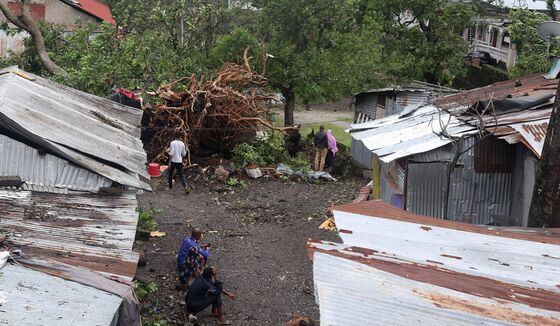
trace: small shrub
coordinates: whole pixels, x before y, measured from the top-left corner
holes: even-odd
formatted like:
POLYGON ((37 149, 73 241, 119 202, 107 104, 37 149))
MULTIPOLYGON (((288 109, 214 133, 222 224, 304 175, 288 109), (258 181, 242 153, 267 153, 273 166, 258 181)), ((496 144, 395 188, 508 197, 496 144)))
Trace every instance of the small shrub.
POLYGON ((138 281, 134 281, 134 290, 137 296, 140 300, 143 300, 149 293, 153 293, 157 291, 158 289, 157 284, 153 282, 147 283, 149 284, 144 284, 138 281))
POLYGON ((137 227, 137 237, 142 237, 149 236, 150 232, 154 231, 158 224, 155 220, 155 215, 162 212, 158 209, 151 209, 147 210, 139 209, 138 208, 139 216, 137 227))
POLYGON ((233 178, 230 178, 226 181, 226 185, 230 187, 239 187, 243 188, 247 186, 247 184, 242 180, 240 180, 236 178, 232 177, 233 178))
POLYGON ((233 162, 237 167, 242 168, 251 164, 255 164, 262 167, 267 166, 275 166, 281 163, 285 164, 296 170, 306 172, 310 171, 310 163, 306 156, 302 153, 295 157, 291 157, 285 149, 284 146, 284 139, 281 133, 272 133, 266 138, 257 140, 252 144, 243 143, 236 146, 233 151, 233 162))

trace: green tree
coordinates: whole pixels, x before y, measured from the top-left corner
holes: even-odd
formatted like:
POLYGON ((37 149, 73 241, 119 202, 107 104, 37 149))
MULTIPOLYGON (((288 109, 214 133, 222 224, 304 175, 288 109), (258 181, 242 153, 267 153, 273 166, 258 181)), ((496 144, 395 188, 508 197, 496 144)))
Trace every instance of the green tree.
POLYGON ((259 38, 264 41, 266 52, 269 56, 266 75, 274 87, 280 90, 285 98, 284 117, 284 125, 294 125, 293 114, 297 94, 304 104, 314 101, 334 100, 355 90, 374 78, 374 74, 378 66, 379 52, 377 26, 371 17, 361 17, 360 2, 344 0, 264 0, 253 3, 261 8, 257 19, 259 38))
MULTIPOLYGON (((66 36, 58 26, 42 24, 41 28, 49 56, 68 73, 66 78, 53 77, 70 86, 99 95, 106 95, 114 85, 133 89, 152 90, 159 85, 194 73, 198 75, 206 73, 206 61, 218 35, 224 33, 222 17, 227 9, 222 5, 222 1, 174 0, 139 0, 134 2, 127 0, 107 0, 113 7, 113 12, 118 24, 117 28, 108 24, 94 25, 78 29, 66 36)), ((10 56, 2 65, 17 64, 29 71, 43 75, 50 76, 41 63, 35 47, 31 40, 27 40, 24 53, 10 56)))
POLYGON ((548 58, 548 47, 547 42, 540 37, 538 33, 538 25, 548 19, 546 15, 541 13, 524 9, 516 9, 511 12, 512 22, 508 29, 510 33, 511 39, 517 46, 517 59, 516 66, 509 73, 512 78, 537 72, 542 72, 546 71, 549 65, 548 58))
POLYGON ((249 48, 250 63, 257 68, 262 68, 263 54, 262 56, 261 46, 258 41, 257 38, 246 29, 241 27, 237 27, 229 34, 218 37, 215 47, 211 51, 210 58, 210 62, 213 67, 220 67, 225 62, 231 62, 241 64, 243 63, 243 53, 245 48, 249 48))
POLYGON ((467 48, 461 35, 465 28, 471 25, 471 21, 478 9, 477 1, 461 2, 453 2, 445 0, 370 0, 367 9, 377 13, 383 29, 382 41, 387 74, 400 77, 407 77, 425 80, 432 83, 448 84, 458 76, 466 74, 466 63, 464 58, 467 48))

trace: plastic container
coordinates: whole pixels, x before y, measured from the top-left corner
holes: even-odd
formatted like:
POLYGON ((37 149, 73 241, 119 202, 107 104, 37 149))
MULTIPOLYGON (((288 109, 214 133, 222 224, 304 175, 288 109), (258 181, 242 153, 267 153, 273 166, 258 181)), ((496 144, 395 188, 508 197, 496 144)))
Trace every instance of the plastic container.
POLYGON ((157 163, 149 163, 148 169, 148 173, 150 176, 151 177, 158 177, 161 175, 160 172, 159 164, 157 163))

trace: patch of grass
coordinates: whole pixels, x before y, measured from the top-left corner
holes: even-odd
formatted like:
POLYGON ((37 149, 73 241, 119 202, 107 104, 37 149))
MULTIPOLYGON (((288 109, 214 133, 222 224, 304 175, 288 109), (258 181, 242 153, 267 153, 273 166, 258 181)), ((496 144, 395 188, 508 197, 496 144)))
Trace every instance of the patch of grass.
POLYGON ((328 123, 317 123, 306 125, 302 125, 301 134, 303 139, 310 133, 313 128, 315 132, 318 132, 320 125, 324 125, 325 131, 331 129, 335 138, 336 138, 337 142, 346 146, 350 148, 351 142, 351 138, 350 134, 345 132, 344 128, 327 122, 328 123))
POLYGON ((337 116, 336 119, 338 121, 346 122, 348 123, 352 123, 354 122, 354 118, 353 117, 343 116, 337 116))

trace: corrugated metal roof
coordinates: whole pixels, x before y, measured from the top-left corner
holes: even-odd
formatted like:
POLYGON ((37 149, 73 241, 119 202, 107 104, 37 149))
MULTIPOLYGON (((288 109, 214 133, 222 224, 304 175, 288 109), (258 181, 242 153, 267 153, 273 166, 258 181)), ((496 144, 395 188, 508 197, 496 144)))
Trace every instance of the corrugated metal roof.
MULTIPOLYGON (((555 93, 558 80, 547 80, 541 75, 532 75, 517 79, 493 84, 488 86, 440 98, 434 101, 432 105, 427 105, 418 109, 408 116, 402 117, 395 115, 364 123, 351 125, 350 132, 353 138, 360 141, 383 161, 388 162, 400 158, 429 151, 449 144, 451 140, 440 135, 444 128, 450 136, 459 137, 478 134, 478 127, 481 117, 461 114, 470 106, 479 101, 508 96, 515 97, 525 95, 537 96, 555 93)), ((501 114, 496 116, 487 114, 482 117, 484 127, 488 132, 493 133, 511 143, 515 143, 520 140, 529 146, 534 140, 523 137, 535 138, 518 132, 513 126, 522 123, 547 120, 550 116, 553 98, 543 104, 539 104, 529 109, 516 112, 501 114)))
POLYGON ((0 124, 9 134, 20 137, 61 157, 119 183, 137 188, 150 189, 149 185, 139 180, 138 176, 148 177, 145 166, 146 154, 139 138, 140 134, 139 124, 142 112, 99 97, 84 93, 31 74, 12 68, 0 72, 0 124))
MULTIPOLYGON (((547 6, 547 1, 543 0, 503 0, 499 1, 489 0, 485 0, 495 6, 503 7, 508 8, 520 8, 532 10, 547 11, 549 10, 547 6)), ((560 1, 554 1, 556 8, 560 7, 560 1)))
POLYGON ((65 160, 49 154, 41 155, 37 149, 0 134, 0 176, 19 176, 25 184, 24 189, 42 192, 68 193, 68 189, 72 190, 81 191, 98 192, 99 188, 104 187, 109 187, 112 181, 98 174, 72 164, 65 160))
POLYGON ((118 311, 122 300, 119 296, 87 286, 83 285, 19 266, 9 264, 0 269, 0 293, 7 301, 0 306, 0 324, 37 326, 52 325, 80 325, 84 326, 99 325, 113 325, 117 322, 114 318, 118 311))
POLYGON ((316 297, 321 313, 321 325, 405 325, 414 324, 437 325, 465 325, 482 324, 489 325, 522 324, 557 325, 560 321, 560 260, 556 258, 560 248, 560 230, 494 228, 433 219, 409 213, 376 200, 334 207, 333 212, 338 230, 344 245, 312 240, 308 242, 309 253, 313 260, 316 297))
POLYGON ((354 94, 357 95, 368 93, 373 93, 396 92, 433 92, 437 92, 445 94, 453 93, 457 93, 459 90, 451 88, 419 81, 410 81, 410 82, 388 87, 374 89, 354 94))
POLYGON ((548 128, 548 123, 549 119, 542 120, 532 121, 524 123, 511 125, 511 127, 517 131, 520 134, 525 145, 539 158, 541 157, 544 144, 548 128))
POLYGON ((96 0, 61 0, 64 2, 73 7, 83 11, 95 17, 108 22, 113 25, 116 25, 116 22, 112 15, 110 7, 106 4, 96 0))
POLYGON ((102 196, 84 193, 70 193, 65 195, 38 193, 23 191, 0 191, 0 235, 8 236, 12 249, 20 248, 25 255, 36 255, 65 263, 74 266, 78 266, 111 275, 115 275, 130 280, 135 276, 138 254, 132 251, 138 217, 136 197, 131 193, 124 193, 119 196, 102 196))

